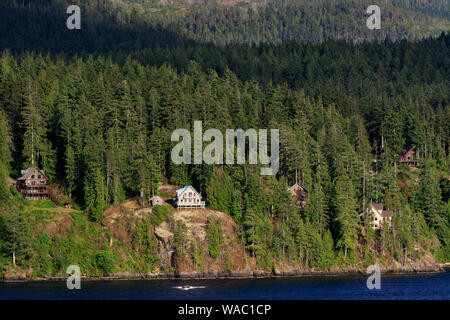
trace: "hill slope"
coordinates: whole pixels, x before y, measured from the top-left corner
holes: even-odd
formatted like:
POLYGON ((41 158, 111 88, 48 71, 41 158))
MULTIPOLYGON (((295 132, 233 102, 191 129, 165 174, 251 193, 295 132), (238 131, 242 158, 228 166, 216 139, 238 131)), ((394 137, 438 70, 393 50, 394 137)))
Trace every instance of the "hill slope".
POLYGON ((225 45, 235 43, 257 44, 262 43, 282 43, 288 41, 321 42, 327 39, 343 39, 354 42, 377 40, 388 38, 394 40, 404 39, 411 40, 439 34, 450 29, 450 22, 448 14, 448 1, 409 1, 403 0, 376 3, 381 8, 382 24, 381 30, 377 31, 369 30, 366 26, 367 15, 366 10, 373 2, 366 0, 309 0, 291 1, 287 0, 269 1, 257 1, 253 0, 241 1, 182 1, 123 1, 129 6, 144 14, 147 20, 162 25, 166 28, 181 30, 186 37, 202 42, 211 42, 217 45, 225 45))
MULTIPOLYGON (((128 201, 117 207, 111 207, 105 211, 102 225, 90 221, 84 213, 76 210, 65 211, 59 208, 34 210, 32 206, 24 208, 24 219, 22 227, 28 240, 23 241, 28 257, 21 263, 21 267, 14 267, 4 260, 1 264, 0 277, 7 280, 18 279, 64 277, 67 265, 79 265, 83 277, 141 278, 170 277, 193 278, 216 277, 244 277, 307 274, 313 272, 331 273, 352 272, 361 272, 365 265, 335 266, 331 268, 306 268, 296 259, 291 260, 285 259, 274 261, 273 267, 260 265, 247 253, 241 242, 239 228, 230 216, 222 212, 210 209, 177 211, 173 208, 160 224, 151 223, 153 213, 151 208, 140 209, 136 202, 128 201), (216 244, 218 251, 214 253, 213 248, 216 244), (213 230, 212 223, 218 229, 213 230)), ((386 271, 398 272, 429 271, 439 270, 439 266, 429 253, 425 252, 421 259, 407 259, 403 265, 388 256, 376 262, 386 271)), ((0 224, 5 222, 3 214, 0 218, 0 224)))

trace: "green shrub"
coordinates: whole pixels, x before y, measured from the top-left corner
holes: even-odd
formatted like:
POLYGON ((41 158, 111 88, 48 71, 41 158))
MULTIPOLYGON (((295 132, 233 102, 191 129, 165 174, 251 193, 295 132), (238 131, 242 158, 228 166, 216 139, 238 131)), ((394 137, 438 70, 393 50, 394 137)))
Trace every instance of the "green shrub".
POLYGON ((162 205, 156 205, 153 209, 152 214, 150 218, 150 222, 154 225, 158 225, 162 223, 164 221, 165 217, 170 211, 170 207, 162 205))
POLYGON ((51 239, 47 234, 43 233, 41 233, 40 235, 39 233, 38 240, 39 244, 47 245, 51 243, 51 239))
POLYGON ((29 200, 25 199, 17 189, 17 188, 12 185, 10 187, 10 191, 13 196, 14 200, 15 200, 23 204, 24 205, 30 205, 30 204, 29 200))
POLYGON ((109 250, 103 250, 97 254, 96 259, 96 266, 103 270, 105 274, 110 274, 114 271, 115 267, 115 259, 113 253, 109 250))
POLYGON ((220 222, 217 220, 213 218, 212 218, 208 220, 206 235, 208 243, 208 248, 210 256, 215 259, 215 258, 219 257, 222 239, 220 226, 220 222))

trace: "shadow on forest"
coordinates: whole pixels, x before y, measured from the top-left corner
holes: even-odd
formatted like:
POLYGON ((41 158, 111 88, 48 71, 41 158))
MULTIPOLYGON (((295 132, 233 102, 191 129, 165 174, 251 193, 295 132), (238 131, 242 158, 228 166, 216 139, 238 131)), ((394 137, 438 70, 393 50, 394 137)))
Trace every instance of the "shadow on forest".
MULTIPOLYGON (((181 31, 164 29, 158 26, 152 26, 141 19, 136 15, 130 17, 117 8, 101 5, 99 0, 94 4, 80 5, 82 12, 81 17, 81 30, 69 30, 66 26, 66 21, 69 16, 66 12, 69 1, 44 1, 38 0, 33 2, 21 0, 1 4, 2 18, 0 22, 0 51, 7 49, 13 53, 32 52, 45 55, 49 53, 53 55, 114 54, 113 58, 125 57, 132 52, 136 52, 149 48, 157 51, 159 48, 192 47, 196 45, 195 41, 186 38, 181 35, 181 31)), ((202 44, 206 46, 214 46, 207 44, 202 44)))

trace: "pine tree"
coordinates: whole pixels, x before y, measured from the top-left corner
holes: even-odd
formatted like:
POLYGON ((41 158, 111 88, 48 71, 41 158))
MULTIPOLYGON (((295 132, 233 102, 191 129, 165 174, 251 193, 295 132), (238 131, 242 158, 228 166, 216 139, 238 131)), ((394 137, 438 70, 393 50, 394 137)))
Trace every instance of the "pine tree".
POLYGON ((221 246, 222 235, 221 233, 220 222, 217 220, 213 218, 209 218, 208 221, 206 228, 206 236, 208 244, 208 248, 210 256, 214 259, 218 258, 220 254, 221 246))
POLYGON ((302 219, 300 219, 296 236, 296 243, 298 247, 299 253, 298 252, 299 259, 302 265, 306 267, 307 267, 309 262, 308 261, 307 251, 308 247, 308 241, 305 224, 304 223, 302 219))
POLYGON ((0 110, 0 207, 3 207, 11 196, 8 183, 7 182, 7 178, 9 178, 9 162, 11 158, 10 152, 9 137, 7 121, 5 115, 0 110))
POLYGON ((231 216, 236 223, 240 224, 242 219, 242 215, 241 198, 241 194, 239 190, 233 190, 232 197, 229 210, 231 216))
POLYGON ((319 266, 323 268, 328 268, 332 266, 334 262, 334 244, 331 232, 327 229, 324 234, 322 238, 322 243, 320 255, 320 261, 319 266))
POLYGON ((16 264, 23 266, 28 258, 30 257, 31 249, 30 226, 25 214, 23 211, 15 207, 13 207, 4 214, 0 216, 0 235, 8 252, 11 256, 12 265, 16 266, 16 264))
POLYGON ((335 185, 334 197, 333 201, 336 212, 336 221, 338 224, 338 236, 339 236, 337 245, 344 250, 344 259, 346 259, 349 251, 352 253, 356 252, 358 238, 358 234, 359 226, 358 228, 359 216, 357 210, 357 202, 355 198, 355 194, 352 182, 347 173, 340 169, 340 172, 336 178, 334 183, 335 185))
POLYGON ((24 108, 22 112, 24 133, 23 135, 24 151, 23 155, 26 160, 27 165, 32 166, 40 166, 46 173, 46 174, 50 179, 54 177, 55 171, 55 152, 48 141, 46 136, 47 132, 44 116, 44 111, 40 104, 41 104, 36 84, 33 83, 31 79, 28 79, 28 83, 23 97, 24 101, 24 108))
POLYGON ((424 164, 420 177, 420 209, 424 216, 428 225, 437 235, 444 247, 448 247, 450 244, 450 230, 447 207, 442 202, 442 198, 438 175, 434 167, 435 163, 428 159, 424 164))
POLYGON ((230 213, 229 208, 232 198, 233 187, 231 179, 227 173, 223 168, 214 168, 212 175, 206 190, 208 203, 211 208, 228 213, 230 213))

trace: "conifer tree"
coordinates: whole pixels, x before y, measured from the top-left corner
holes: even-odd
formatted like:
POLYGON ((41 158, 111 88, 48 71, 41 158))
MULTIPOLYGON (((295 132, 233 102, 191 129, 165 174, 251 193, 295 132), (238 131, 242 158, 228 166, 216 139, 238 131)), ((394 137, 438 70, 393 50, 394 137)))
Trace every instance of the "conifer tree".
POLYGON ((336 221, 338 224, 338 241, 337 246, 344 250, 344 259, 346 259, 349 251, 354 254, 357 246, 358 234, 359 227, 358 226, 359 218, 357 210, 357 202, 355 198, 355 194, 352 182, 347 173, 340 168, 338 175, 335 180, 334 203, 334 207, 336 211, 336 221))
POLYGON ((7 182, 7 178, 9 178, 9 162, 11 157, 10 152, 9 135, 7 121, 5 116, 1 110, 0 112, 0 207, 4 206, 11 195, 9 190, 9 186, 7 182))
POLYGON ((11 261, 14 266, 19 265, 24 266, 25 261, 30 257, 31 249, 30 225, 24 212, 18 208, 13 207, 0 216, 0 236, 4 243, 11 257, 11 261))
POLYGON ((214 209, 228 213, 230 213, 229 208, 232 198, 233 188, 231 179, 226 171, 222 168, 217 168, 217 167, 213 169, 212 175, 206 190, 208 202, 210 207, 214 209))

